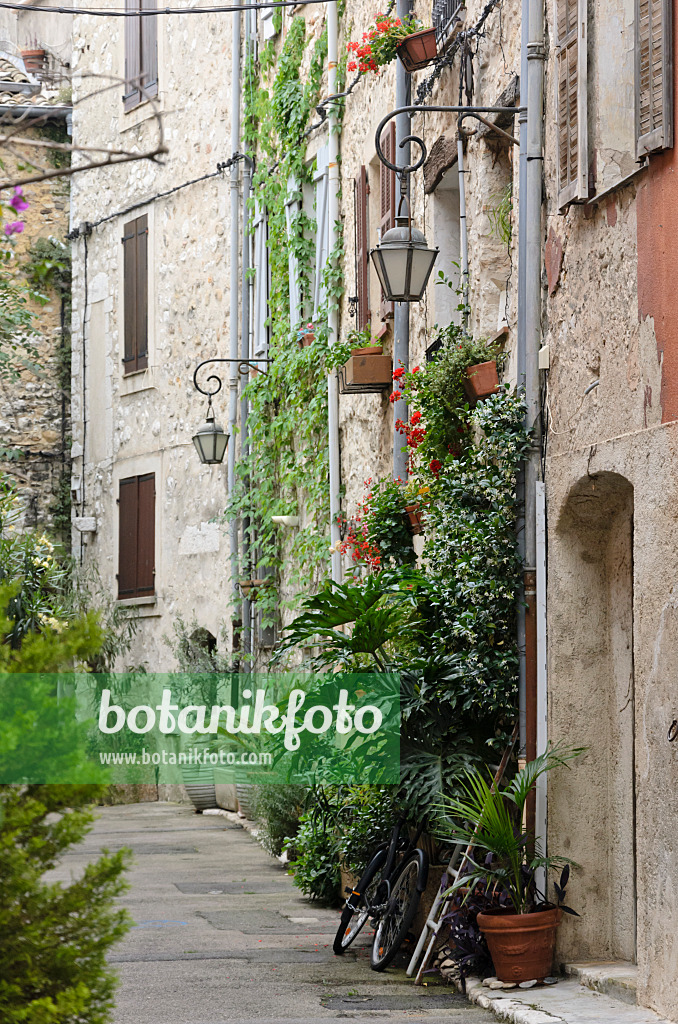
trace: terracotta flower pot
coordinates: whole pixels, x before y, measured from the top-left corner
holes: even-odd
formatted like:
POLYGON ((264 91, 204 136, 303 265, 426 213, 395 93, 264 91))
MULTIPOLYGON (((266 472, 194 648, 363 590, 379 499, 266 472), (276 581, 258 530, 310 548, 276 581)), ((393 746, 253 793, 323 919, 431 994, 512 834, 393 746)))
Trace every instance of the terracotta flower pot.
POLYGON ((421 507, 418 502, 406 505, 403 515, 406 524, 413 535, 418 535, 423 532, 424 518, 424 511, 421 507))
POLYGON ((47 59, 47 55, 45 49, 30 49, 21 51, 25 68, 27 72, 41 72, 45 70, 47 59))
POLYGON ((256 600, 257 594, 258 591, 270 585, 272 581, 269 579, 241 579, 239 582, 240 591, 245 599, 256 600))
POLYGON ((396 50, 398 56, 405 69, 410 72, 426 67, 437 55, 436 28, 428 28, 412 34, 406 37, 396 50))
POLYGON ((558 908, 522 915, 508 911, 491 914, 477 914, 478 926, 486 938, 498 981, 518 983, 534 979, 540 980, 551 974, 557 928, 563 912, 558 908))
POLYGON ((357 348, 352 350, 352 356, 377 355, 381 355, 383 351, 383 346, 364 346, 366 347, 357 348))
POLYGON ((298 341, 300 349, 301 348, 310 346, 315 340, 315 332, 307 332, 302 335, 298 341))
POLYGON ((493 360, 467 367, 464 382, 464 389, 469 400, 474 402, 493 394, 498 390, 499 385, 496 361, 493 360))
POLYGON ((348 385, 372 386, 377 390, 384 389, 392 384, 392 361, 390 357, 382 354, 380 349, 373 348, 354 350, 345 367, 345 377, 348 385))

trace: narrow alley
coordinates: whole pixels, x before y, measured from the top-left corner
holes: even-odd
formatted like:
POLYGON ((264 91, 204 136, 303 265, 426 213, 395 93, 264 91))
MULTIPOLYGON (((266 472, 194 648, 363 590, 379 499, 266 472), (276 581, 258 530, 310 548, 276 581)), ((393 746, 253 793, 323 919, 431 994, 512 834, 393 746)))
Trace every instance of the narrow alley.
POLYGON ((337 911, 315 906, 300 894, 283 868, 258 845, 245 829, 218 816, 198 816, 186 805, 150 803, 99 809, 100 817, 84 843, 67 856, 55 877, 65 879, 77 872, 104 846, 112 850, 125 846, 133 850, 134 862, 128 875, 131 886, 123 901, 135 924, 111 956, 120 978, 114 1024, 218 1024, 238 1020, 304 1022, 345 1019, 361 1022, 376 1019, 396 1024, 414 1019, 461 1024, 490 1024, 494 1016, 472 1005, 433 975, 428 986, 416 989, 400 967, 378 974, 369 970, 369 947, 366 933, 343 958, 334 957, 331 946, 338 920, 337 911))

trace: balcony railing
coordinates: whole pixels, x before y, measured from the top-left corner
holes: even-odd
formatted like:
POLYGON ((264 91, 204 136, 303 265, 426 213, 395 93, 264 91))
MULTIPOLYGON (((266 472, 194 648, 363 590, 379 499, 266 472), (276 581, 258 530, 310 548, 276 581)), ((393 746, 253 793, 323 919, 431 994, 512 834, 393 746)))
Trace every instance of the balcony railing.
POLYGON ((436 37, 438 53, 442 53, 453 38, 462 22, 466 6, 458 0, 434 0, 432 11, 432 23, 436 31, 436 37))

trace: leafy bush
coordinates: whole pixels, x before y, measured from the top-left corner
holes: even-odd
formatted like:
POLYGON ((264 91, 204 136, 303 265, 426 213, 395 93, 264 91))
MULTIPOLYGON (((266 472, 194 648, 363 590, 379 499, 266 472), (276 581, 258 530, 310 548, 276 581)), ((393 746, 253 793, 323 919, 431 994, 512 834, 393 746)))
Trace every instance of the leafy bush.
POLYGON ((292 864, 295 883, 302 892, 313 900, 332 906, 338 902, 340 885, 339 852, 339 841, 334 826, 323 818, 311 812, 302 815, 296 838, 287 841, 284 846, 294 857, 292 864))
POLYGON ((63 855, 86 835, 93 817, 85 807, 103 791, 93 786, 1 786, 0 791, 0 1018, 4 1024, 101 1024, 110 1021, 116 976, 105 960, 110 947, 122 937, 130 924, 126 911, 113 909, 113 901, 125 890, 123 875, 129 851, 105 854, 85 868, 84 872, 70 884, 44 882, 44 873, 55 867, 63 855))
POLYGON ((274 856, 280 856, 287 842, 292 860, 294 856, 294 841, 299 828, 299 821, 308 798, 308 791, 304 786, 270 784, 254 787, 253 807, 255 816, 260 825, 258 838, 266 850, 274 856))
POLYGON ((338 814, 339 828, 339 852, 342 862, 349 871, 359 874, 363 871, 371 857, 379 846, 389 841, 391 832, 399 814, 395 787, 388 787, 351 786, 342 795, 343 800, 338 814))
POLYGON ((390 478, 374 481, 366 480, 367 493, 360 504, 355 517, 348 525, 346 536, 341 548, 342 553, 350 552, 354 563, 366 565, 373 570, 388 565, 403 565, 414 564, 416 557, 412 543, 412 535, 404 517, 406 505, 413 500, 401 481, 390 478))

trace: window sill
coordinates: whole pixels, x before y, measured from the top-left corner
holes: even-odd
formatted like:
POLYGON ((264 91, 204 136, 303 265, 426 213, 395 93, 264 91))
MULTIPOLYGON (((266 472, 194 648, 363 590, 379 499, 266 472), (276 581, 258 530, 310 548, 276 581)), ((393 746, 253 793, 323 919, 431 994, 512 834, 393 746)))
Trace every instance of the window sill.
POLYGON ((149 595, 130 598, 118 598, 117 601, 118 606, 125 607, 135 607, 140 606, 155 605, 157 601, 157 595, 153 594, 154 595, 149 595))
POLYGON ((119 131, 122 133, 131 129, 135 128, 149 120, 155 118, 163 113, 163 98, 162 93, 158 93, 153 99, 146 100, 127 111, 122 111, 119 120, 119 131))
POLYGON ((122 376, 120 386, 120 395, 124 396, 155 388, 153 369, 151 367, 131 372, 122 376))

